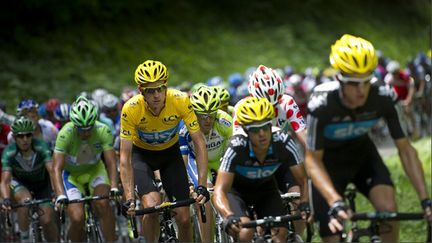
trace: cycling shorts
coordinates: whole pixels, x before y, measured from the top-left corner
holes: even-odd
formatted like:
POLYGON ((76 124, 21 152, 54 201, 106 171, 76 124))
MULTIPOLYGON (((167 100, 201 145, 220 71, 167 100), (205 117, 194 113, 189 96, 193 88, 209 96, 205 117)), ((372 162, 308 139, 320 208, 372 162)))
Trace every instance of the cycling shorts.
POLYGON ((91 194, 86 196, 93 195, 94 190, 97 186, 101 185, 105 185, 110 186, 110 181, 106 170, 104 165, 102 161, 97 162, 91 169, 89 169, 84 172, 74 173, 64 170, 63 173, 63 183, 67 196, 69 200, 81 199, 85 195, 87 190, 91 194))
POLYGON ((267 216, 277 216, 286 215, 287 213, 279 192, 274 184, 274 180, 264 184, 253 193, 241 193, 232 188, 230 192, 227 194, 230 207, 235 216, 240 217, 248 217, 254 219, 250 213, 249 207, 252 206, 257 215, 257 218, 260 219, 267 216))
MULTIPOLYGON (((16 193, 22 190, 28 190, 33 196, 33 198, 38 200, 41 199, 52 198, 53 196, 53 192, 50 181, 49 180, 45 182, 41 183, 34 184, 24 183, 14 178, 12 178, 10 186, 11 191, 13 196, 15 197, 16 193)), ((43 204, 39 205, 42 207, 52 207, 50 203, 48 202, 43 204)))
POLYGON ((294 186, 298 186, 298 184, 291 172, 290 167, 288 163, 282 163, 282 165, 276 170, 275 175, 276 180, 278 185, 278 189, 283 193, 289 192, 288 191, 288 189, 294 186))
MULTIPOLYGON (((348 183, 353 183, 358 188, 356 189, 368 198, 369 191, 375 186, 380 185, 386 185, 393 186, 389 171, 385 165, 373 142, 368 139, 362 146, 362 150, 357 152, 355 157, 353 152, 348 154, 341 151, 325 151, 323 161, 329 175, 337 191, 340 195, 344 195, 344 192, 348 183)), ((312 197, 315 219, 319 224, 320 236, 322 237, 334 235, 328 227, 329 218, 327 214, 329 209, 329 207, 326 201, 314 186, 312 186, 312 197)))
POLYGON ((176 144, 166 149, 159 151, 145 150, 134 145, 132 149, 132 160, 134 176, 134 180, 138 194, 140 198, 144 195, 153 192, 157 192, 158 190, 154 181, 155 178, 154 171, 159 170, 163 187, 170 201, 174 201, 185 200, 189 198, 189 191, 188 180, 185 165, 182 158, 178 142, 176 144))

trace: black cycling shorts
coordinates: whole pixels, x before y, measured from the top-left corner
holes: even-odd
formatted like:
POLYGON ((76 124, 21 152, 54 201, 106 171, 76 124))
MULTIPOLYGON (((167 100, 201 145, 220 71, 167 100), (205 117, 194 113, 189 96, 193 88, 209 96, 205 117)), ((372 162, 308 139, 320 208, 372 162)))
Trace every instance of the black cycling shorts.
MULTIPOLYGON (((386 185, 393 186, 389 171, 385 165, 373 142, 368 139, 362 145, 362 150, 355 153, 343 153, 343 151, 325 151, 323 161, 329 175, 337 191, 340 195, 344 195, 344 192, 348 183, 353 183, 357 188, 357 190, 367 197, 372 187, 379 185, 386 185)), ((329 206, 326 201, 314 186, 312 186, 312 198, 314 210, 315 220, 319 223, 320 235, 322 237, 334 235, 328 227, 329 218, 328 215, 329 206)))
POLYGON ((134 181, 140 198, 144 195, 149 193, 158 191, 154 181, 155 178, 154 171, 159 170, 163 187, 170 201, 177 201, 184 200, 189 198, 189 188, 185 165, 180 152, 179 144, 177 143, 169 148, 159 151, 153 151, 140 148, 136 146, 133 146, 132 153, 132 163, 134 175, 134 181))
POLYGON ((236 217, 250 217, 252 220, 248 207, 253 205, 254 210, 257 214, 257 218, 260 219, 266 216, 279 216, 288 214, 278 191, 273 181, 269 181, 272 183, 266 183, 258 188, 252 193, 241 193, 233 189, 227 194, 230 207, 236 217))
POLYGON ((21 181, 15 178, 13 178, 10 186, 13 193, 14 194, 22 189, 26 189, 27 190, 32 194, 33 198, 38 200, 43 199, 52 198, 54 194, 51 185, 50 180, 48 179, 44 181, 36 183, 27 182, 21 181))

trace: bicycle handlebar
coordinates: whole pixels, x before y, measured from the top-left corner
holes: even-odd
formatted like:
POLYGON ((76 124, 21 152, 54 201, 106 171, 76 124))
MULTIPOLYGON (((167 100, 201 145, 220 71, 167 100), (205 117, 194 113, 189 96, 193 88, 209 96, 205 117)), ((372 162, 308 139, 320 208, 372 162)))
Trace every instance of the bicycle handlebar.
POLYGON ((44 198, 46 199, 31 200, 16 204, 10 206, 12 207, 10 208, 14 209, 22 207, 26 207, 35 206, 45 203, 50 202, 52 203, 53 198, 44 198))
POLYGON ((97 200, 101 200, 108 199, 111 197, 108 195, 104 195, 106 196, 88 196, 78 199, 70 200, 66 203, 69 204, 80 203, 93 201, 97 200))
POLYGON ((190 198, 185 200, 173 202, 164 202, 159 205, 153 207, 145 208, 141 210, 137 210, 135 211, 135 215, 140 216, 140 215, 149 214, 162 211, 165 209, 171 209, 180 207, 187 206, 191 204, 195 203, 195 199, 190 198))
POLYGON ((365 213, 354 213, 351 219, 351 221, 367 220, 379 220, 394 221, 399 220, 397 221, 404 220, 423 220, 424 218, 424 214, 422 213, 409 213, 389 212, 369 212, 365 213))
POLYGON ((284 215, 286 216, 269 217, 265 217, 265 218, 247 222, 240 225, 244 228, 254 228, 258 226, 263 226, 268 228, 274 227, 278 227, 280 224, 285 223, 288 221, 293 221, 302 219, 301 215, 284 215))

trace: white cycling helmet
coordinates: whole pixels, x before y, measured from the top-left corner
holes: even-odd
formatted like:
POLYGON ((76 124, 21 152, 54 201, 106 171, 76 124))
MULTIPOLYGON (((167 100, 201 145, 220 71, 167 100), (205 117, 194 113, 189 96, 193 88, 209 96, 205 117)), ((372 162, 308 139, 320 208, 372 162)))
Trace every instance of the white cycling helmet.
POLYGON ((104 96, 103 95, 102 102, 102 108, 105 109, 109 109, 116 108, 119 102, 119 98, 114 95, 110 93, 109 93, 104 96))
POLYGON ((274 105, 276 105, 283 94, 284 88, 283 82, 280 76, 273 70, 263 65, 260 65, 255 72, 251 74, 249 78, 248 89, 250 94, 255 97, 259 97, 266 98, 274 105))
POLYGON ((386 69, 386 71, 389 73, 393 73, 399 70, 400 68, 400 64, 396 61, 391 61, 387 64, 386 69))
POLYGON ((301 84, 302 80, 302 79, 301 75, 297 74, 294 74, 290 76, 288 80, 289 82, 292 86, 296 86, 300 84, 301 84))

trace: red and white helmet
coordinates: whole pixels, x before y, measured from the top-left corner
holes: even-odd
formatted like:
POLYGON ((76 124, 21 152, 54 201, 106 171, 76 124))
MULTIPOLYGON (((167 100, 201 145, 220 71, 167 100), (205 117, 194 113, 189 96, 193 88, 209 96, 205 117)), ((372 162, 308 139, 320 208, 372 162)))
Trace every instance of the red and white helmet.
POLYGON ((266 98, 275 106, 283 95, 284 87, 282 79, 274 70, 263 65, 260 65, 255 72, 251 74, 249 78, 248 89, 250 94, 255 97, 259 97, 266 98))

